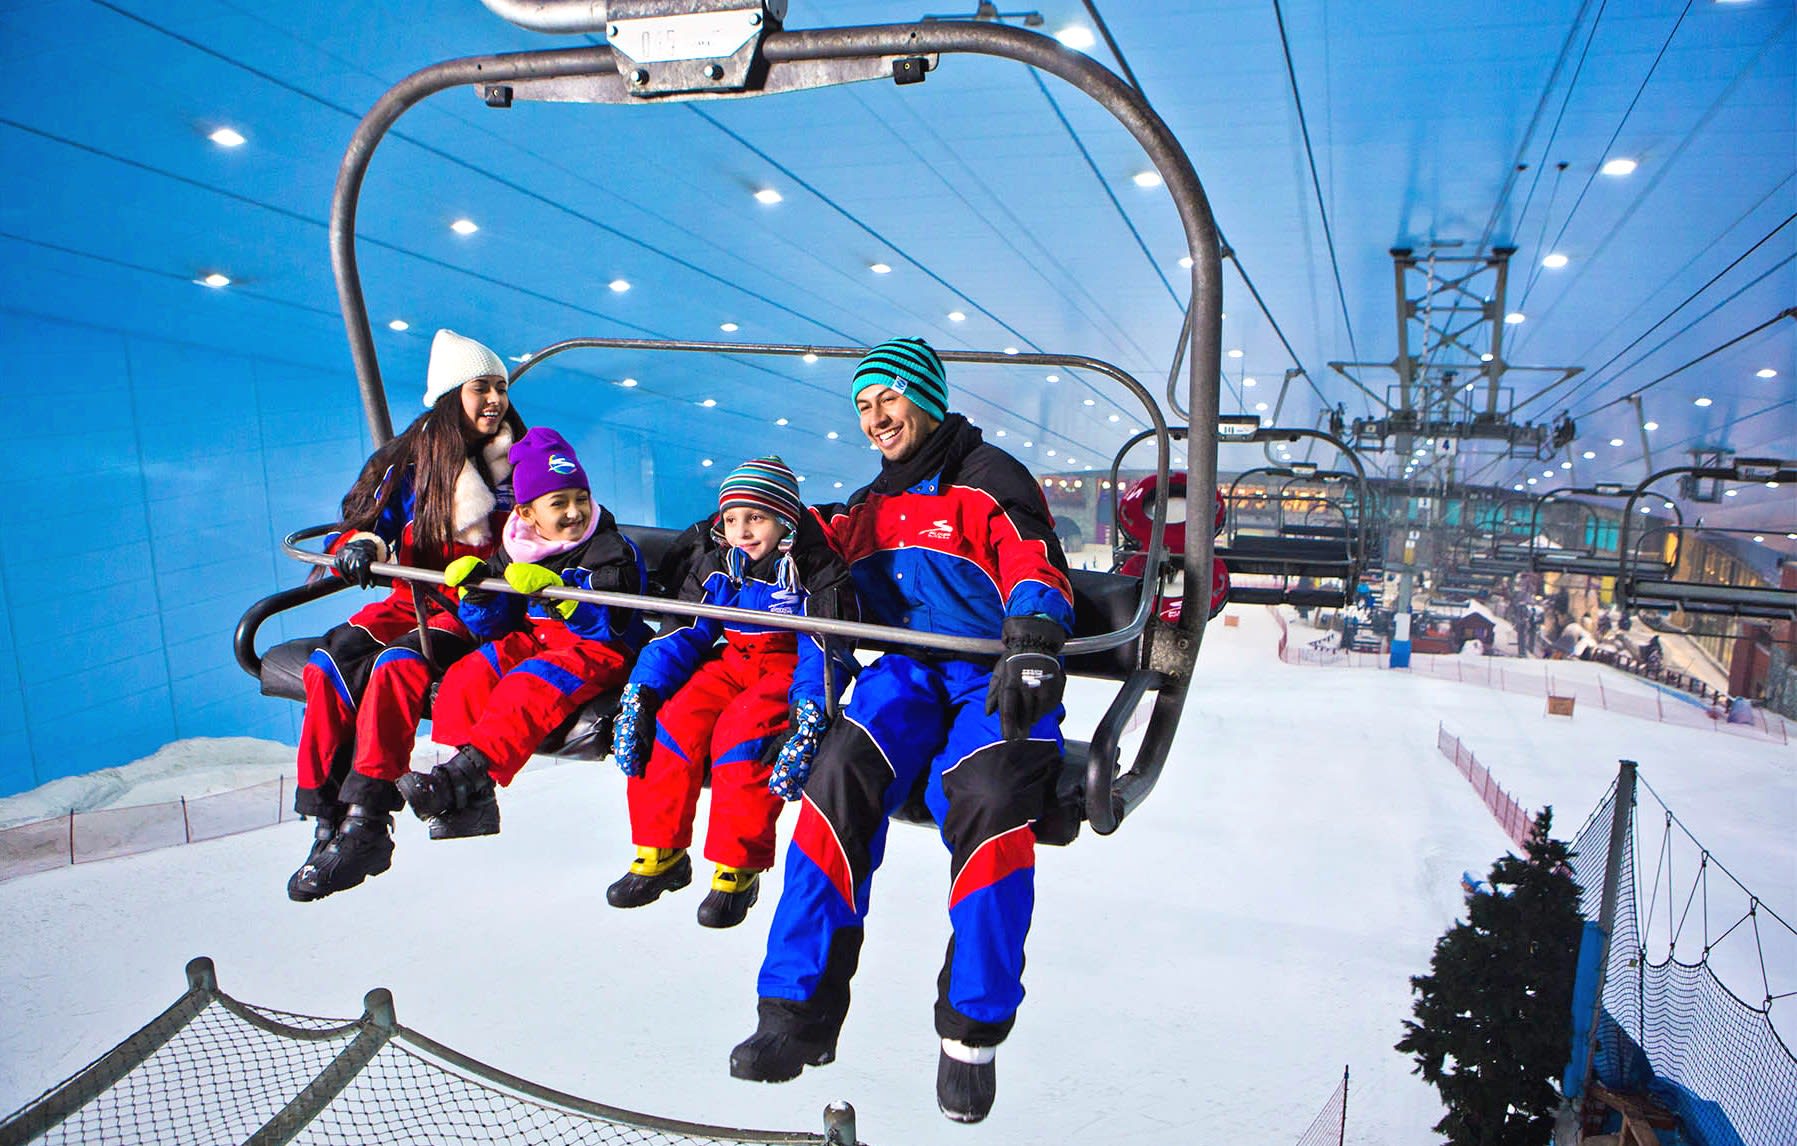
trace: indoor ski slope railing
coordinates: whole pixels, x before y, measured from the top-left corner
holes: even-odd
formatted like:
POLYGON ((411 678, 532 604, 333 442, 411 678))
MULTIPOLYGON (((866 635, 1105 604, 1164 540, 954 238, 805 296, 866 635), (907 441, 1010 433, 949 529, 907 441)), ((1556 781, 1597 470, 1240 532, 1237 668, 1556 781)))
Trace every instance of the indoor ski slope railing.
POLYGON ((728 1146, 739 1143, 808 1143, 855 1146, 854 1109, 836 1102, 823 1112, 823 1134, 746 1130, 691 1123, 625 1110, 562 1093, 479 1062, 398 1023, 390 991, 379 987, 366 995, 362 1017, 346 1020, 289 1013, 243 1003, 220 991, 212 961, 201 956, 187 964, 188 991, 157 1018, 66 1081, 52 1088, 0 1123, 0 1146, 65 1143, 93 1146, 148 1142, 239 1142, 251 1146, 353 1142, 431 1142, 433 1146, 500 1141, 576 1146, 631 1143, 647 1146, 728 1146))
POLYGON ((1491 772, 1457 736, 1447 731, 1444 725, 1438 723, 1438 751, 1453 764, 1460 773, 1472 786, 1504 832, 1521 850, 1531 833, 1534 816, 1496 780, 1491 772))
MULTIPOLYGON (((1774 1024, 1774 1005, 1789 1034, 1792 1000, 1797 994, 1797 930, 1735 877, 1685 827, 1628 761, 1621 776, 1574 839, 1573 872, 1582 889, 1581 911, 1601 939, 1604 888, 1613 879, 1609 948, 1592 965, 1602 993, 1575 1001, 1575 1019, 1595 1012, 1595 1052, 1589 1074, 1614 1092, 1647 1091, 1680 1115, 1681 1141, 1700 1146, 1767 1146, 1797 1142, 1797 1058, 1774 1024), (1637 782, 1653 803, 1644 811, 1635 800, 1637 782)), ((1574 1093, 1586 1069, 1586 1050, 1580 1048, 1568 1072, 1568 1093, 1574 1093)))
MULTIPOLYGON (((1572 697, 1581 705, 1650 721, 1789 745, 1791 737, 1790 722, 1760 707, 1752 710, 1753 724, 1730 724, 1717 709, 1657 688, 1650 697, 1605 688, 1601 676, 1589 683, 1556 677, 1551 670, 1536 674, 1503 666, 1514 662, 1507 658, 1415 655, 1403 671, 1519 695, 1572 697)), ((1274 614, 1280 630, 1278 650, 1281 661, 1299 665, 1388 668, 1387 658, 1382 654, 1356 652, 1333 646, 1320 647, 1292 637, 1285 617, 1275 608, 1274 614)))

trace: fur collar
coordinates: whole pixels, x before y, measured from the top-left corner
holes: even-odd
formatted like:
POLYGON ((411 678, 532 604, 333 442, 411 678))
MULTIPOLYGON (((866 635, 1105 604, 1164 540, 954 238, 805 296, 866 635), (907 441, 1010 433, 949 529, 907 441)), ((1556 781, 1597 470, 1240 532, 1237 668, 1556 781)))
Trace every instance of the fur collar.
MULTIPOLYGON (((477 546, 490 545, 494 539, 491 517, 499 505, 496 492, 483 477, 479 467, 470 458, 464 464, 456 482, 454 504, 455 539, 462 544, 477 546)), ((482 447, 482 458, 496 485, 509 481, 512 469, 509 459, 509 451, 514 441, 510 428, 502 426, 497 435, 482 447)))

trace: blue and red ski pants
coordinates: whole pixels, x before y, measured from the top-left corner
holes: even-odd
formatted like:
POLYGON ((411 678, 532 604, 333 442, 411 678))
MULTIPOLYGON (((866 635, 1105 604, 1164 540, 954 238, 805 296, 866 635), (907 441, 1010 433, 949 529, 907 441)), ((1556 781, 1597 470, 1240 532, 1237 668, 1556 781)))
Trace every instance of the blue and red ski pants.
POLYGON ((508 785, 545 737, 600 692, 621 687, 628 678, 631 654, 625 645, 580 638, 562 624, 534 623, 483 645, 448 670, 433 707, 432 740, 453 749, 471 745, 490 761, 490 775, 499 785, 508 785))
POLYGON ((1023 741, 1004 742, 997 717, 984 712, 991 669, 962 660, 927 661, 889 653, 860 673, 845 713, 826 734, 805 790, 758 984, 761 1027, 833 1045, 849 1004, 849 983, 858 963, 873 874, 883 857, 891 816, 919 783, 951 855, 948 905, 952 934, 938 982, 935 1023, 938 1034, 974 1045, 996 1045, 1009 1033, 1023 995, 1024 945, 1033 913, 1035 836, 1030 824, 1047 808, 1061 759, 1060 710, 1044 717, 1023 741))
POLYGON ((345 804, 362 804, 387 812, 404 805, 391 782, 406 772, 431 685, 451 663, 466 655, 475 644, 458 624, 453 628, 431 626, 431 660, 423 657, 418 631, 400 621, 371 630, 360 624, 343 624, 330 629, 302 672, 306 700, 299 746, 295 810, 303 815, 337 816, 345 804), (387 642, 377 638, 376 631, 391 638, 387 642))
POLYGON ((796 652, 745 652, 727 643, 721 656, 706 661, 657 712, 655 742, 643 774, 627 781, 633 843, 640 847, 685 848, 692 842, 696 806, 708 764, 712 797, 704 856, 713 863, 762 872, 774 866, 776 823, 784 801, 767 789, 773 762, 764 758, 770 745, 786 730, 789 720, 788 696, 797 662, 796 652))

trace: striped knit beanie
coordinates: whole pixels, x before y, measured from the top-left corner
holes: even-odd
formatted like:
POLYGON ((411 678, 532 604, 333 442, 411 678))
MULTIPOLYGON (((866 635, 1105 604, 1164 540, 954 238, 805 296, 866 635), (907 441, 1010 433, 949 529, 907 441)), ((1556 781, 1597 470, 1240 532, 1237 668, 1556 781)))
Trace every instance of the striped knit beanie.
POLYGON ((944 366, 936 352, 922 338, 894 338, 871 349, 859 362, 851 388, 851 401, 870 386, 887 386, 908 398, 924 412, 940 422, 947 417, 947 387, 944 366))
POLYGON ((734 507, 747 507, 770 512, 790 530, 795 529, 803 508, 798 482, 793 470, 778 457, 770 455, 745 461, 728 474, 720 486, 718 506, 720 513, 734 507))

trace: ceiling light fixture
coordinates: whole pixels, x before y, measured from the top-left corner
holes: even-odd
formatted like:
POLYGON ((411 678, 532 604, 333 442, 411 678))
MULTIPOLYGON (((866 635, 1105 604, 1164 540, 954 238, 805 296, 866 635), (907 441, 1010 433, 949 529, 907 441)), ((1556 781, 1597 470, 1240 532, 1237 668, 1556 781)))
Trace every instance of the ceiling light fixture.
POLYGON ((870 263, 868 268, 872 273, 882 275, 891 273, 892 267, 888 264, 881 262, 870 263))
POLYGON ((1563 461, 1560 465, 1561 470, 1570 470, 1572 467, 1572 461, 1563 461))
POLYGON ((1596 452, 1587 450, 1582 453, 1582 457, 1587 460, 1595 459, 1596 455, 1596 452))
POLYGON ((1629 175, 1637 169, 1638 165, 1636 160, 1628 158, 1613 158, 1602 164, 1600 170, 1603 174, 1617 177, 1629 175))
POLYGON ((707 398, 698 403, 705 408, 713 408, 717 406, 717 400, 713 398, 707 398))
POLYGON ((950 321, 959 323, 965 321, 967 316, 963 311, 956 310, 948 313, 947 317, 950 321))
POLYGON ((1762 368, 1756 372, 1756 377, 1763 379, 1770 379, 1776 377, 1778 373, 1776 370, 1769 368, 1762 368))
POLYGON ((1659 428, 1659 424, 1655 421, 1650 421, 1643 423, 1643 428, 1648 431, 1655 431, 1659 428))
POLYGON ((1227 350, 1227 356, 1232 359, 1239 359, 1244 357, 1244 351, 1238 348, 1227 350))
POLYGON ((1527 484, 1532 486, 1538 484, 1538 479, 1532 477, 1527 479, 1527 484))
POLYGON ((1609 444, 1613 447, 1620 447, 1624 445, 1624 440, 1620 438, 1613 438, 1609 440, 1609 444))
POLYGON ((1003 347, 1003 353, 1012 356, 1019 354, 1019 348, 1012 346, 1003 347))
POLYGON ((1246 388, 1251 388, 1257 386, 1257 381, 1253 376, 1242 378, 1242 385, 1246 388))
POLYGON ((721 331, 727 333, 733 333, 739 330, 739 325, 734 322, 725 322, 719 325, 721 331))
POLYGON ((1713 400, 1706 396, 1695 398, 1693 404, 1700 408, 1707 408, 1713 404, 1713 400))
POLYGON ((1084 399, 1082 404, 1088 407, 1095 406, 1095 399, 1091 398, 1084 399))
POLYGON ((1730 497, 1738 496, 1739 490, 1731 488, 1725 491, 1725 496, 1730 497))
POLYGON ((459 235, 466 236, 476 233, 479 229, 478 225, 468 218, 460 218, 453 221, 450 225, 450 229, 459 235))
POLYGON ((611 281, 608 285, 609 289, 615 293, 623 293, 631 290, 631 283, 625 279, 619 278, 611 281))
POLYGON ((705 458, 701 460, 701 466, 708 468, 714 465, 713 459, 709 458, 705 458))
POLYGON ((388 324, 389 329, 396 332, 403 332, 409 329, 409 323, 402 319, 393 319, 388 324))
POLYGON ((826 433, 826 438, 829 440, 838 440, 839 436, 838 432, 833 430, 826 433))
POLYGON ((1568 265, 1569 259, 1564 253, 1550 253, 1542 259, 1542 266, 1549 269, 1560 269, 1568 265))
POLYGON ((1184 269, 1190 269, 1194 266, 1194 261, 1190 255, 1185 256, 1181 256, 1178 261, 1179 266, 1184 269))
POLYGON ((1493 360, 1494 356, 1489 352, 1481 354, 1480 358, 1481 362, 1489 362, 1493 360))
POLYGON ((1522 312, 1518 311, 1509 313, 1504 316, 1504 322, 1509 325, 1516 325, 1525 322, 1527 316, 1522 312))
POLYGON ((775 420, 775 424, 778 426, 785 426, 789 425, 789 420, 783 416, 775 420))
POLYGON ((1068 48, 1081 51, 1091 48, 1097 42, 1094 33, 1088 28, 1082 25, 1074 24, 1066 27, 1055 34, 1055 39, 1068 48))
POLYGON ((802 356, 802 360, 809 365, 818 361, 818 356, 812 352, 807 352, 802 356))
POLYGON ((1525 486, 1522 484, 1514 484, 1512 489, 1519 492, 1524 490, 1525 486))
POLYGON ((768 187, 757 189, 754 193, 754 198, 760 203, 767 205, 777 204, 783 201, 783 195, 776 189, 768 187))
POLYGON ((638 386, 638 380, 632 377, 626 377, 619 380, 618 385, 624 388, 634 388, 638 386))
POLYGON ((235 148, 244 144, 247 140, 241 133, 229 127, 220 127, 211 133, 208 137, 214 143, 225 148, 235 148))
POLYGON ((1161 186, 1164 181, 1158 171, 1150 170, 1136 172, 1132 177, 1134 184, 1138 187, 1147 189, 1161 186))
POLYGON ((1059 374, 1049 374, 1045 376, 1045 380, 1049 383, 1055 383, 1059 381, 1059 374))
POLYGON ((230 285, 232 279, 221 273, 213 272, 196 281, 201 285, 216 289, 230 285))

